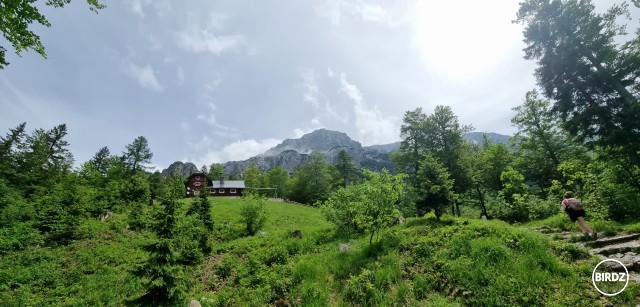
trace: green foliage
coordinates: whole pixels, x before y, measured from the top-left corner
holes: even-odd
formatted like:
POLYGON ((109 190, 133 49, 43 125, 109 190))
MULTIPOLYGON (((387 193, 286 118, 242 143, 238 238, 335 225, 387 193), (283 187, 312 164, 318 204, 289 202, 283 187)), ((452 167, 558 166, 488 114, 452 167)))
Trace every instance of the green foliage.
POLYGON ((313 152, 310 156, 307 162, 298 166, 290 183, 290 198, 300 203, 312 204, 326 200, 330 195, 340 184, 341 180, 337 171, 333 165, 326 163, 324 154, 317 152, 313 152))
POLYGON ((149 148, 147 139, 143 136, 139 136, 130 144, 126 145, 126 150, 123 154, 123 161, 128 170, 135 172, 148 168, 143 164, 150 164, 153 154, 149 148))
POLYGON ((342 181, 341 185, 344 187, 351 183, 358 178, 357 175, 357 167, 353 164, 352 159, 348 152, 343 148, 339 153, 334 164, 335 167, 339 174, 342 181))
POLYGON ((638 46, 637 36, 624 41, 626 33, 625 26, 616 23, 618 18, 628 16, 628 4, 614 5, 604 13, 596 13, 594 4, 590 1, 565 0, 561 1, 529 0, 521 2, 516 21, 524 25, 525 59, 537 60, 538 66, 535 75, 546 97, 554 100, 553 112, 561 116, 569 132, 592 146, 600 146, 613 154, 620 147, 621 153, 629 159, 633 165, 640 166, 640 123, 637 116, 640 105, 637 94, 639 86, 637 77, 640 70, 640 50, 638 46))
POLYGON ((550 112, 550 101, 539 98, 537 90, 533 90, 526 93, 525 103, 512 109, 517 113, 510 121, 519 129, 514 138, 517 142, 518 153, 517 168, 531 181, 535 182, 543 188, 548 187, 552 180, 561 180, 561 175, 557 169, 559 165, 572 155, 577 155, 576 146, 571 145, 565 131, 561 129, 559 118, 550 112))
POLYGON ((508 222, 525 222, 544 219, 555 215, 562 211, 559 201, 547 200, 542 199, 535 195, 527 194, 513 194, 513 202, 506 202, 503 197, 488 198, 487 209, 490 216, 508 222))
POLYGON ((136 274, 146 278, 146 294, 139 298, 137 302, 148 304, 167 304, 176 303, 184 300, 187 289, 186 276, 182 265, 183 257, 180 247, 180 239, 177 221, 178 216, 177 211, 178 203, 175 198, 168 198, 162 202, 163 209, 157 212, 154 221, 153 229, 158 239, 153 243, 145 246, 145 250, 149 252, 149 257, 146 263, 142 267, 137 270, 136 274))
POLYGON ((503 182, 501 178, 502 173, 512 164, 514 159, 513 155, 507 146, 501 143, 492 144, 486 139, 480 158, 476 165, 480 167, 479 168, 476 181, 492 191, 497 192, 503 189, 503 182))
POLYGON ((406 111, 403 120, 400 133, 401 141, 399 150, 392 155, 392 157, 398 169, 408 174, 416 175, 420 167, 419 164, 420 156, 425 149, 427 136, 426 135, 426 130, 427 117, 421 108, 417 108, 412 111, 406 111))
POLYGON ((224 173, 224 166, 223 168, 222 164, 216 163, 212 163, 210 166, 208 174, 209 174, 210 178, 210 179, 214 180, 218 178, 224 173))
POLYGON ((244 172, 244 179, 245 185, 248 189, 253 188, 253 189, 260 188, 264 187, 262 177, 262 173, 255 162, 254 161, 244 172))
POLYGON ((150 174, 147 178, 149 186, 151 199, 155 199, 160 197, 162 196, 162 192, 164 188, 164 183, 165 179, 159 171, 155 171, 154 173, 150 174))
POLYGON ((589 174, 586 180, 584 193, 590 210, 597 210, 599 215, 608 217, 618 221, 628 221, 635 220, 640 214, 640 206, 638 206, 640 199, 640 185, 638 179, 640 176, 640 167, 635 167, 629 163, 625 163, 624 159, 610 159, 607 161, 595 161, 589 165, 588 170, 589 174))
POLYGON ((430 125, 428 125, 427 136, 428 151, 442 164, 449 173, 454 182, 454 190, 457 194, 463 192, 469 188, 471 182, 469 170, 463 163, 463 158, 467 150, 463 135, 474 128, 470 125, 460 125, 457 117, 449 106, 436 106, 433 114, 429 116, 430 125))
POLYGON ((65 124, 58 125, 50 130, 36 129, 29 136, 25 132, 26 123, 22 123, 1 139, 0 166, 0 174, 6 183, 17 189, 25 197, 30 197, 40 188, 49 189, 70 172, 73 161, 73 157, 68 149, 68 143, 64 138, 68 132, 65 124))
POLYGON ((436 217, 439 219, 447 205, 453 204, 457 196, 453 193, 454 183, 445 167, 437 161, 434 157, 425 152, 420 162, 420 168, 417 174, 416 179, 418 186, 414 188, 415 194, 417 198, 416 205, 417 212, 420 217, 431 210, 435 212, 436 217))
POLYGON ((207 195, 209 190, 205 189, 198 198, 199 206, 200 210, 199 211, 199 215, 202 222, 204 226, 207 230, 212 231, 214 227, 214 224, 211 215, 211 202, 207 195))
MULTIPOLYGON (((50 27, 51 25, 44 15, 40 13, 37 7, 32 3, 36 1, 21 1, 13 2, 3 1, 0 5, 0 31, 6 40, 12 44, 17 55, 19 55, 24 51, 31 49, 46 58, 45 48, 41 41, 39 36, 29 29, 29 25, 35 22, 46 27, 50 27)), ((97 0, 87 0, 90 10, 95 12, 106 7, 97 0)), ((49 6, 58 7, 62 7, 70 2, 70 0, 48 0, 45 4, 49 6)), ((0 70, 9 64, 5 58, 6 49, 0 45, 0 70)))
POLYGON ((388 227, 394 217, 400 217, 398 206, 404 189, 403 176, 399 175, 390 175, 385 169, 381 174, 365 170, 365 178, 363 182, 340 189, 333 193, 331 197, 322 204, 323 213, 328 220, 336 225, 338 232, 358 232, 370 231, 370 245, 375 234, 388 227))
POLYGON ((37 197, 36 207, 39 211, 36 215, 36 226, 44 235, 47 243, 51 245, 62 244, 67 244, 76 237, 76 229, 81 216, 84 211, 83 205, 85 202, 82 198, 84 194, 81 186, 75 184, 76 176, 70 176, 56 185, 50 190, 41 192, 37 197))
POLYGON ((464 133, 471 131, 473 127, 459 124, 457 117, 449 106, 437 106, 432 114, 428 116, 423 113, 422 108, 418 108, 413 111, 407 111, 403 119, 403 124, 401 128, 401 143, 400 148, 392 157, 399 169, 410 175, 409 179, 412 186, 417 187, 419 183, 416 177, 421 167, 421 161, 425 152, 431 154, 438 162, 442 164, 452 177, 455 191, 461 192, 469 188, 471 181, 469 170, 463 162, 467 148, 463 137, 464 133))
POLYGON ((267 171, 266 175, 269 187, 276 187, 276 192, 278 197, 282 197, 288 194, 288 190, 287 190, 289 179, 289 175, 287 171, 281 166, 277 166, 267 171))
POLYGON ((248 235, 255 235, 264 225, 266 221, 265 207, 266 199, 256 196, 250 196, 243 199, 243 203, 240 208, 240 212, 241 222, 246 226, 245 230, 248 235))
POLYGON ((506 170, 501 173, 500 179, 503 185, 503 189, 499 191, 499 195, 507 200, 511 204, 515 203, 514 202, 515 195, 524 195, 528 192, 528 188, 524 181, 525 180, 524 176, 514 169, 509 166, 506 170))

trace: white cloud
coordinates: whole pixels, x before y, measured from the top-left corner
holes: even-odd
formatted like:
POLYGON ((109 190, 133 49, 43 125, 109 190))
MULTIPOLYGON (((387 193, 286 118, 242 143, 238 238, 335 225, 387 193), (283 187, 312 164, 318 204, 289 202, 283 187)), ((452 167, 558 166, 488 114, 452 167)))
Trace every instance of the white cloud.
POLYGON ((370 5, 366 4, 361 1, 356 1, 356 9, 357 13, 361 16, 363 20, 368 21, 385 24, 392 26, 395 24, 393 19, 386 10, 384 10, 381 6, 375 5, 370 5))
POLYGON ((177 77, 179 81, 179 84, 183 84, 185 80, 184 72, 181 66, 178 66, 177 73, 177 77))
POLYGON ((221 163, 229 161, 234 161, 243 160, 262 154, 266 151, 282 142, 281 140, 270 138, 269 139, 257 140, 253 139, 239 140, 225 146, 220 150, 209 150, 202 160, 198 161, 198 165, 202 164, 221 163))
POLYGON ((304 90, 303 97, 303 101, 311 104, 315 108, 319 108, 320 106, 318 99, 319 93, 319 88, 316 82, 315 73, 313 69, 309 69, 303 71, 300 75, 303 80, 303 86, 304 90))
MULTIPOLYGON (((335 110, 335 106, 331 104, 330 100, 321 92, 317 82, 317 75, 313 69, 306 69, 299 74, 302 79, 303 95, 303 101, 311 104, 316 111, 320 111, 321 115, 346 123, 348 120, 348 115, 341 115, 335 110)), ((333 71, 329 67, 328 72, 331 78, 333 71)))
POLYGON ((197 117, 197 119, 202 120, 206 122, 211 126, 216 127, 218 124, 216 119, 215 114, 211 113, 207 115, 201 114, 200 113, 197 117))
POLYGON ((195 143, 190 143, 192 142, 187 141, 187 144, 194 150, 198 151, 202 149, 207 148, 212 144, 212 140, 206 135, 204 136, 203 136, 201 140, 195 143))
POLYGON ((167 13, 171 11, 170 3, 164 0, 127 0, 126 3, 127 8, 132 12, 140 17, 146 17, 146 9, 148 6, 152 6, 157 16, 162 17, 167 13))
MULTIPOLYGON (((209 52, 218 55, 225 51, 233 50, 246 43, 244 36, 237 34, 220 34, 224 21, 227 17, 220 15, 212 15, 202 26, 199 21, 193 22, 185 29, 178 33, 178 45, 187 51, 198 52, 209 52)), ((192 15, 189 19, 194 19, 192 15)))
POLYGON ((211 92, 223 82, 222 77, 220 73, 216 71, 214 71, 213 74, 213 79, 209 82, 204 85, 205 89, 209 92, 211 92))
POLYGON ((363 21, 378 23, 391 27, 395 27, 397 23, 391 15, 382 7, 378 5, 368 4, 361 0, 354 1, 338 0, 325 0, 322 4, 316 7, 316 12, 318 16, 327 18, 331 20, 332 24, 337 26, 341 24, 341 19, 345 16, 353 16, 363 21))
POLYGON ((125 68, 125 73, 131 77, 139 83, 143 87, 155 90, 161 93, 164 89, 159 83, 156 77, 153 69, 150 63, 143 67, 139 66, 134 63, 129 61, 125 68))
POLYGON ((162 49, 163 45, 160 39, 154 34, 152 32, 140 27, 139 34, 146 39, 148 43, 148 47, 150 51, 156 51, 162 49))
POLYGON ((223 125, 224 124, 219 123, 215 114, 217 110, 217 106, 212 102, 205 103, 209 111, 207 111, 197 115, 196 118, 205 122, 210 126, 216 129, 212 133, 217 136, 228 139, 231 138, 236 138, 239 134, 237 129, 223 125))
POLYGON ((141 17, 145 17, 145 13, 144 10, 147 5, 151 4, 151 0, 130 0, 126 2, 126 3, 129 9, 129 10, 138 15, 141 17))
POLYGON ((295 138, 299 138, 306 134, 307 134, 321 128, 325 128, 321 123, 319 117, 315 117, 310 121, 310 125, 307 126, 303 128, 296 128, 293 130, 293 134, 295 138))
POLYGON ((186 131, 189 131, 191 127, 191 125, 186 121, 185 120, 181 121, 181 125, 180 123, 182 129, 186 131))
POLYGON ((206 30, 182 33, 180 40, 180 46, 187 50, 195 52, 200 52, 207 51, 217 55, 226 50, 235 48, 241 44, 244 40, 241 35, 226 35, 216 36, 206 30))
POLYGON ((344 73, 340 74, 341 89, 344 94, 354 102, 353 108, 355 115, 355 123, 359 136, 359 141, 364 145, 382 144, 394 142, 399 139, 399 126, 397 125, 398 117, 385 117, 376 105, 370 106, 365 103, 364 98, 360 91, 355 85, 348 82, 344 73))

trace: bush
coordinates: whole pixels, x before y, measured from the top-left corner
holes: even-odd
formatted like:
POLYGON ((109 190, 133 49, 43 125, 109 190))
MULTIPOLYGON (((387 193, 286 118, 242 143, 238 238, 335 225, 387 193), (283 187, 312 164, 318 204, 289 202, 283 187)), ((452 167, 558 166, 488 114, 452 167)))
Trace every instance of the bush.
POLYGON ((266 221, 266 213, 264 210, 266 199, 256 196, 251 196, 246 198, 245 198, 243 203, 240 209, 241 222, 246 225, 246 231, 248 235, 255 235, 264 225, 266 221))
POLYGON ((544 200, 534 195, 525 195, 513 194, 513 204, 510 204, 500 197, 489 199, 487 203, 487 209, 490 216, 496 218, 509 222, 524 222, 543 219, 550 217, 559 213, 561 209, 560 205, 554 201, 550 200, 544 200))

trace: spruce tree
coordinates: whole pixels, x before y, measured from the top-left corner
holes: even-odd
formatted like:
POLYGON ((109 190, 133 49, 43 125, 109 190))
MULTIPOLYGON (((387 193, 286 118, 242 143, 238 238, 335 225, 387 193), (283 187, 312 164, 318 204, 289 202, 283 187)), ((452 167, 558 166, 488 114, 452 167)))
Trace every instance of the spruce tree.
POLYGON ((149 258, 147 262, 136 274, 146 277, 148 280, 146 284, 147 293, 138 299, 138 303, 155 305, 172 304, 176 304, 184 299, 188 287, 186 281, 184 269, 181 262, 180 242, 179 242, 176 219, 176 211, 178 204, 176 196, 181 194, 179 185, 183 185, 179 178, 169 178, 167 193, 161 205, 163 207, 162 211, 158 212, 155 217, 155 222, 152 228, 157 237, 157 241, 144 247, 149 253, 149 258))
POLYGON ((212 219, 211 212, 211 202, 208 198, 208 189, 204 188, 202 192, 200 193, 199 198, 199 212, 200 218, 205 228, 210 231, 213 231, 214 227, 214 223, 212 219))

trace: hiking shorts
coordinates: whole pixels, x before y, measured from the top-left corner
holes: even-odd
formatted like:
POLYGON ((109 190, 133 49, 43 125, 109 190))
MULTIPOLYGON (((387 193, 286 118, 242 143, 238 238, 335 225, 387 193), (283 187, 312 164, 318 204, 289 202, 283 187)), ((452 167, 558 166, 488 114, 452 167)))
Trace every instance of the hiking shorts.
POLYGON ((585 218, 586 216, 586 214, 584 210, 575 210, 571 208, 567 207, 566 209, 565 207, 565 212, 567 213, 571 220, 573 222, 577 221, 578 217, 582 217, 585 218))

